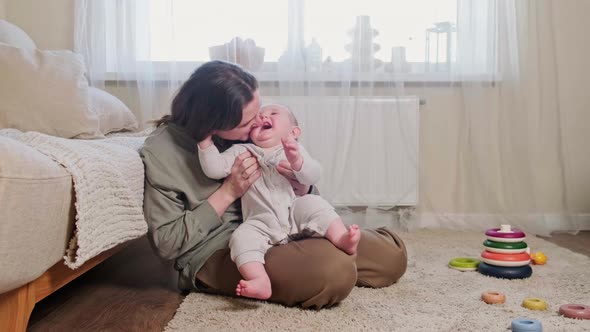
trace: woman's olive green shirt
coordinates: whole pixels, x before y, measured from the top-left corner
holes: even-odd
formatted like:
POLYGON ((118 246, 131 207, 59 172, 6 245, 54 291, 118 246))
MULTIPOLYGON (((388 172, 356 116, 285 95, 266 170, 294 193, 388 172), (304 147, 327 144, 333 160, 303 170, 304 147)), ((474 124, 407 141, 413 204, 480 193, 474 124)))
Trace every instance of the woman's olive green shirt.
POLYGON ((241 219, 239 200, 233 203, 220 218, 207 200, 221 185, 222 181, 209 179, 203 172, 198 159, 197 142, 181 127, 171 124, 158 127, 146 140, 140 152, 145 168, 144 212, 148 227, 148 237, 154 249, 159 256, 167 260, 174 260, 176 268, 179 272, 179 289, 184 290, 196 290, 195 275, 213 253, 217 250, 227 248, 231 234, 237 227, 241 219))

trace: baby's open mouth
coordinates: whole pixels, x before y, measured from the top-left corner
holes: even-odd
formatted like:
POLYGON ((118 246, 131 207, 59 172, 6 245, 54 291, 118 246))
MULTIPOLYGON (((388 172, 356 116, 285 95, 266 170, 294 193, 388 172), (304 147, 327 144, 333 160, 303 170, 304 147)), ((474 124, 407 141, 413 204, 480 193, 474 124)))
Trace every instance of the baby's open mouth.
POLYGON ((261 127, 263 130, 272 128, 272 124, 269 122, 265 122, 261 125, 263 126, 261 127))

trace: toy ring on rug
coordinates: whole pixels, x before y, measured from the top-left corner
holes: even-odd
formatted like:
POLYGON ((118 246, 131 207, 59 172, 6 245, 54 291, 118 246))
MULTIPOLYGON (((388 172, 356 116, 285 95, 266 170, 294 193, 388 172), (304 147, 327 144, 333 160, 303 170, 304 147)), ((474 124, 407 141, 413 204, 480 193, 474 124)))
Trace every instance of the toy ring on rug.
POLYGON ((560 305, 559 313, 566 317, 570 318, 581 319, 590 319, 590 306, 579 304, 566 304, 561 306, 560 305))
POLYGON ((522 303, 522 306, 528 309, 533 310, 546 310, 548 305, 547 306, 547 302, 542 299, 536 298, 525 298, 522 303))
POLYGON ((520 266, 528 265, 530 262, 530 256, 526 253, 509 254, 497 253, 486 251, 481 252, 481 256, 484 262, 492 265, 505 267, 520 266))
POLYGON ((516 242, 510 243, 490 241, 491 240, 484 240, 483 245, 487 251, 501 253, 510 253, 508 254, 526 252, 528 247, 527 243, 523 242, 516 242))
POLYGON ((514 320, 513 320, 511 324, 511 328, 512 332, 542 332, 542 325, 540 321, 535 319, 522 318, 518 318, 514 320))
POLYGON ((480 263, 480 261, 476 259, 468 258, 454 258, 449 262, 448 266, 451 268, 461 271, 475 271, 480 263))
POLYGON ((511 229, 509 225, 502 225, 502 228, 493 228, 486 231, 485 234, 489 240, 499 242, 520 242, 526 238, 525 233, 517 229, 511 229))
POLYGON ((520 279, 529 278, 532 274, 532 268, 528 265, 516 267, 503 267, 486 264, 485 262, 481 262, 478 267, 478 270, 481 274, 489 276, 498 278, 511 279, 520 279))
POLYGON ((481 294, 481 298, 485 303, 490 304, 500 304, 505 303, 506 298, 504 294, 497 292, 484 292, 481 294))

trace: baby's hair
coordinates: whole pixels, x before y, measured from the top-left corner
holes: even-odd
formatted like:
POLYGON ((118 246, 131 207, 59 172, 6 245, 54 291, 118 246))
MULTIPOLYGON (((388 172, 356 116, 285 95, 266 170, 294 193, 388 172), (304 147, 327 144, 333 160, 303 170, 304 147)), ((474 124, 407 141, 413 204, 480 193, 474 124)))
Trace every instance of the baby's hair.
POLYGON ((299 126, 298 121, 291 109, 286 105, 275 103, 270 103, 262 106, 261 109, 267 107, 280 107, 286 109, 288 112, 289 120, 290 120, 292 125, 297 126, 299 126))

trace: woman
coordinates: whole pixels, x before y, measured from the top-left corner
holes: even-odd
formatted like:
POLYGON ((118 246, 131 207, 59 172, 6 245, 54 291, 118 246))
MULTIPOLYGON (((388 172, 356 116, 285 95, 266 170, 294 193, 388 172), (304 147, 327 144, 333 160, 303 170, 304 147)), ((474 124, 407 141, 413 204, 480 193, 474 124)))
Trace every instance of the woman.
MULTIPOLYGON (((158 121, 158 127, 146 140, 141 152, 146 172, 144 208, 149 230, 149 238, 156 253, 164 259, 175 261, 175 267, 179 272, 179 288, 185 291, 191 290, 235 296, 235 288, 242 276, 230 258, 228 244, 231 235, 241 221, 241 213, 239 199, 260 175, 258 163, 248 151, 239 155, 234 162, 230 175, 221 182, 207 178, 201 170, 197 152, 197 143, 213 133, 219 139, 216 143, 221 149, 226 148, 234 141, 246 141, 251 129, 259 125, 260 98, 256 79, 236 65, 219 61, 212 61, 200 66, 183 85, 173 100, 171 114, 158 121)), ((265 266, 273 287, 271 300, 288 306, 299 305, 305 308, 320 308, 333 305, 344 299, 355 285, 373 287, 385 287, 395 282, 405 273, 407 258, 404 243, 388 229, 364 230, 358 248, 357 256, 350 256, 335 247, 325 238, 313 238, 294 242, 271 248, 265 256, 265 266)), ((280 163, 279 172, 291 182, 297 195, 316 193, 314 189, 298 183, 287 161, 280 163)))

